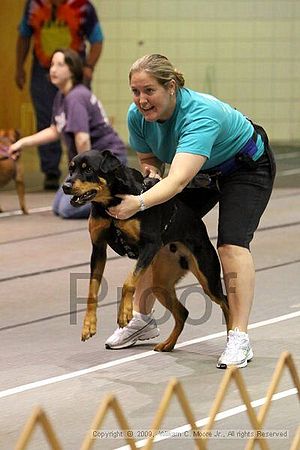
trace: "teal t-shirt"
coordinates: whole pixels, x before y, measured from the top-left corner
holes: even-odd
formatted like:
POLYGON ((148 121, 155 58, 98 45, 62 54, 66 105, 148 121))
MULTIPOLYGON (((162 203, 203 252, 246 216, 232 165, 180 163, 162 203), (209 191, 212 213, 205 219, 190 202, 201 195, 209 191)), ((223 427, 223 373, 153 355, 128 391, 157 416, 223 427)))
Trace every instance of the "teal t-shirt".
MULTIPOLYGON (((252 125, 243 114, 225 103, 210 95, 196 92, 186 88, 180 88, 177 93, 176 107, 171 118, 162 123, 156 122, 147 122, 134 103, 129 108, 128 114, 129 144, 134 150, 143 153, 152 153, 162 162, 171 163, 176 153, 182 152, 205 156, 207 160, 203 166, 203 170, 216 166, 229 159, 239 152, 251 137, 254 131, 252 125)), ((261 137, 257 138, 257 151, 253 157, 254 160, 258 159, 264 151, 264 147, 261 137)))

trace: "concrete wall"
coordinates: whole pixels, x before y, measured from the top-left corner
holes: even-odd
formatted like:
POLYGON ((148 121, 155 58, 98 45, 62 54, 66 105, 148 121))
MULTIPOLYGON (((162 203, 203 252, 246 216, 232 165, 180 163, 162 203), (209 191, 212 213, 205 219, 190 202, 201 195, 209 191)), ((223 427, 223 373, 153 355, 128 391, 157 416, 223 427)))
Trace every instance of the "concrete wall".
MULTIPOLYGON (((106 38, 104 52, 95 72, 93 88, 102 101, 118 132, 127 142, 126 112, 131 100, 127 79, 129 68, 133 61, 144 54, 158 52, 166 55, 185 75, 187 86, 193 89, 210 93, 228 102, 266 127, 273 142, 284 143, 300 142, 300 0, 93 0, 101 21, 106 38)), ((14 75, 16 28, 19 21, 25 0, 1 0, 0 10, 1 42, 0 46, 2 61, 0 76, 0 126, 19 126, 23 134, 32 133, 33 121, 28 91, 21 93, 16 89, 13 79, 14 75)))
POLYGON ((184 73, 187 86, 193 89, 211 93, 226 101, 265 126, 274 142, 300 142, 300 0, 93 0, 100 17, 106 38, 104 51, 95 75, 94 90, 100 97, 109 115, 114 117, 115 126, 125 140, 127 139, 126 112, 131 99, 127 81, 128 70, 133 61, 144 54, 158 52, 166 55, 184 73))

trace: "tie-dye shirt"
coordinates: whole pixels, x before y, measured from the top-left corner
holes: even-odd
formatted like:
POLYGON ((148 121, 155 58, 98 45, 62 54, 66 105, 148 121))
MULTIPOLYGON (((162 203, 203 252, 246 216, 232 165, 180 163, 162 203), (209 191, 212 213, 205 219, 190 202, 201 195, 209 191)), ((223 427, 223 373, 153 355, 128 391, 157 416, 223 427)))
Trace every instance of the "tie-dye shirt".
POLYGON ((19 28, 20 35, 24 37, 29 37, 33 36, 34 41, 33 50, 36 57, 41 65, 46 68, 49 68, 52 55, 57 48, 72 48, 80 54, 84 59, 86 49, 85 40, 88 40, 90 44, 103 41, 103 34, 94 6, 87 0, 67 0, 62 2, 57 6, 48 0, 28 0, 25 6, 24 13, 19 28))

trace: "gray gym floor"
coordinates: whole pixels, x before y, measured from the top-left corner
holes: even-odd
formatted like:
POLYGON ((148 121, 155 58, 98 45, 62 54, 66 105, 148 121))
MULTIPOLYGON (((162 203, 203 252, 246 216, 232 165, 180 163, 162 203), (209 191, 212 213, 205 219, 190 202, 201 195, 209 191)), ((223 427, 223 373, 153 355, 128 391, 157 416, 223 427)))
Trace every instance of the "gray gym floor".
MULTIPOLYGON (((5 212, 0 215, 0 237, 1 259, 0 273, 1 343, 0 388, 0 450, 13 449, 25 423, 35 406, 39 405, 44 409, 64 450, 79 449, 101 402, 108 393, 115 394, 136 437, 139 442, 150 426, 169 380, 175 376, 181 383, 199 426, 203 426, 225 372, 215 368, 215 363, 225 344, 225 328, 219 308, 206 302, 195 279, 189 274, 179 285, 177 290, 180 300, 186 302, 191 318, 180 337, 178 347, 170 354, 152 352, 154 344, 168 335, 173 322, 157 302, 155 310, 161 333, 161 337, 124 350, 111 351, 104 349, 104 342, 116 327, 117 302, 120 287, 133 264, 129 259, 120 257, 110 250, 105 272, 105 284, 99 305, 97 335, 85 343, 79 341, 88 284, 90 244, 86 220, 64 221, 52 215, 51 208, 53 194, 29 187, 26 199, 31 212, 28 216, 19 215, 16 193, 11 189, 1 190, 0 202, 5 212)), ((255 301, 251 316, 249 331, 255 356, 252 362, 241 373, 252 401, 262 403, 279 357, 283 351, 290 351, 300 374, 300 285, 299 280, 300 256, 300 152, 294 149, 278 149, 277 153, 278 171, 275 190, 252 245, 257 274, 255 301)), ((277 390, 281 394, 273 400, 263 428, 268 431, 283 431, 288 437, 268 440, 269 449, 289 449, 299 423, 299 400, 289 373, 286 369, 277 390)), ((221 409, 225 412, 214 425, 215 433, 207 447, 214 449, 240 449, 245 447, 247 441, 238 436, 240 432, 252 429, 237 387, 232 383, 221 409)), ((174 432, 187 424, 187 419, 174 396, 161 430, 174 432)), ((185 438, 175 439, 166 433, 165 439, 154 444, 154 449, 193 449, 193 440, 185 438)), ((105 450, 127 448, 124 439, 95 439, 93 448, 105 450)), ((38 426, 28 448, 34 450, 50 448, 38 426)), ((217 211, 213 210, 205 219, 212 241, 216 242, 217 211)), ((116 431, 119 426, 113 414, 109 412, 101 430, 116 431)))

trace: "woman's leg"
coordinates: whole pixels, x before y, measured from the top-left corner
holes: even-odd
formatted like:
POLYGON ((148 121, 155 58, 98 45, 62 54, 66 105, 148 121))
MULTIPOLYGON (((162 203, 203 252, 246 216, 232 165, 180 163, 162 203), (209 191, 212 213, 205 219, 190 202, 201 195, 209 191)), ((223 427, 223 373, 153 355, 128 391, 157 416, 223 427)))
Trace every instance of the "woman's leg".
POLYGON ((156 322, 151 313, 155 298, 152 293, 152 268, 150 267, 140 279, 136 288, 134 304, 133 305, 133 317, 129 324, 123 328, 117 328, 113 334, 106 340, 105 345, 107 349, 120 349, 129 347, 133 345, 138 341, 148 340, 159 336, 159 331, 156 322))
POLYGON ((140 279, 136 287, 134 299, 133 310, 140 313, 144 315, 150 315, 152 311, 155 300, 155 298, 152 292, 152 285, 153 287, 152 278, 152 267, 150 266, 145 273, 140 279))
POLYGON ((233 245, 223 245, 218 248, 218 251, 222 266, 229 305, 230 310, 231 324, 232 329, 238 328, 240 331, 247 332, 247 328, 254 295, 255 273, 252 256, 249 249, 233 245))
POLYGON ((265 153, 257 162, 257 166, 254 170, 248 167, 243 167, 238 171, 230 176, 220 180, 220 187, 221 195, 219 207, 218 251, 222 265, 224 278, 228 298, 232 327, 228 334, 226 347, 218 361, 217 367, 224 369, 231 365, 239 367, 245 367, 248 361, 252 359, 253 355, 247 332, 248 323, 254 296, 255 272, 252 258, 249 247, 260 220, 269 200, 272 190, 274 175, 273 169, 270 163, 269 156, 265 153))

